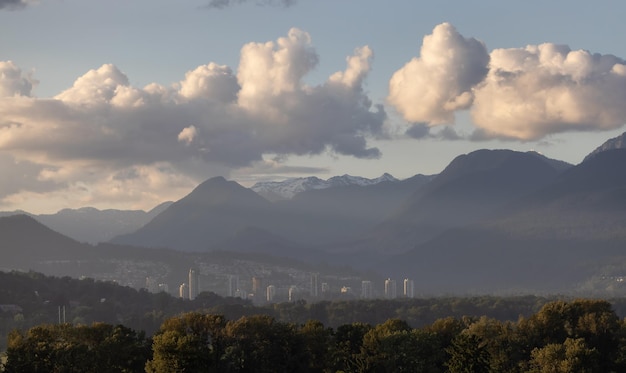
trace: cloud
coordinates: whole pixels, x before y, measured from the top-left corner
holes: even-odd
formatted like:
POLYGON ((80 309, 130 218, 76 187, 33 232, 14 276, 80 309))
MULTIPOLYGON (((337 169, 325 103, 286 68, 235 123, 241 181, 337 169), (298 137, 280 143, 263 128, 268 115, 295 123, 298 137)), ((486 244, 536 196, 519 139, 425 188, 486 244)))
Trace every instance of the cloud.
POLYGON ((192 125, 183 129, 178 135, 178 141, 190 145, 194 140, 197 136, 197 131, 196 127, 192 125))
MULTIPOLYGON (((409 136, 420 138, 427 135, 425 126, 454 123, 455 111, 469 109, 475 130, 469 139, 480 140, 496 138, 526 141, 539 140, 550 134, 572 131, 594 131, 615 129, 624 125, 626 114, 626 65, 624 60, 612 55, 593 54, 584 50, 571 50, 568 46, 548 43, 521 48, 495 49, 488 56, 485 46, 475 39, 462 37, 452 25, 445 23, 435 27, 432 34, 424 37, 420 55, 395 72, 390 80, 388 102, 410 123, 422 123, 418 126, 412 125, 407 132, 409 136)), ((457 132, 446 129, 438 137, 449 139, 459 139, 457 132)))
POLYGON ((626 121, 626 65, 624 60, 611 55, 594 54, 583 50, 572 50, 567 46, 547 43, 542 45, 510 49, 497 49, 492 51, 490 71, 486 78, 475 90, 475 102, 471 112, 473 121, 487 136, 526 140, 538 140, 549 134, 570 131, 590 131, 615 129, 621 127, 626 121))
MULTIPOLYGON (((206 7, 211 8, 221 9, 235 5, 239 5, 251 2, 248 0, 211 0, 206 7)), ((297 0, 256 0, 252 2, 259 6, 270 6, 289 7, 295 4, 297 0)))
POLYGON ((30 76, 24 76, 21 69, 11 61, 0 61, 0 97, 15 96, 30 96, 32 88, 38 82, 30 76))
POLYGON ((412 125, 406 130, 405 134, 410 137, 416 139, 435 139, 452 141, 464 139, 464 136, 460 135, 452 128, 448 126, 445 126, 440 130, 436 132, 432 132, 431 127, 424 123, 417 123, 412 125))
POLYGON ((462 109, 466 109, 471 106, 473 99, 472 88, 484 78, 488 71, 489 56, 483 43, 473 38, 464 38, 450 23, 444 23, 435 27, 432 33, 424 37, 419 57, 415 57, 400 69, 394 73, 389 83, 389 91, 388 102, 398 110, 407 121, 426 123, 430 125, 449 124, 454 122, 454 111, 462 109))
POLYGON ((24 0, 0 0, 0 10, 6 9, 7 10, 13 10, 22 9, 34 1, 24 0))
MULTIPOLYGON (((80 188, 89 192, 75 194, 82 202, 93 200, 87 197, 96 193, 113 201, 115 196, 101 190, 125 177, 125 182, 116 191, 153 201, 146 188, 153 184, 143 179, 154 178, 187 182, 189 187, 211 175, 228 173, 254 164, 268 154, 286 157, 290 155, 312 155, 326 152, 364 158, 380 157, 380 150, 368 145, 368 138, 383 136, 386 113, 381 105, 374 105, 362 88, 374 55, 368 47, 357 48, 347 59, 347 67, 318 85, 308 85, 303 82, 305 76, 316 67, 319 58, 306 32, 293 28, 286 36, 266 43, 250 43, 243 46, 238 69, 212 63, 200 66, 186 73, 183 79, 169 86, 152 83, 144 87, 134 87, 127 75, 114 65, 105 64, 78 77, 72 86, 51 98, 30 97, 33 80, 27 77, 11 62, 0 63, 3 72, 0 89, 0 155, 9 154, 17 161, 31 163, 38 173, 36 179, 46 181, 50 187, 80 188)), ((45 193, 24 185, 19 195, 0 188, 0 205, 13 203, 26 193, 45 193)))

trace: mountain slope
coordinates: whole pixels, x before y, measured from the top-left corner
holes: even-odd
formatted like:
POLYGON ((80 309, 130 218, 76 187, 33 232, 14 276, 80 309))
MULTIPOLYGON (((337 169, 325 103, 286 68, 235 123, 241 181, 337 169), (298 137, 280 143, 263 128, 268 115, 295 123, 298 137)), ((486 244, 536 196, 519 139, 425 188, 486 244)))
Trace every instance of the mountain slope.
POLYGON ((16 268, 33 269, 29 264, 47 261, 75 261, 93 258, 93 248, 88 245, 82 244, 58 233, 40 223, 32 217, 25 215, 16 215, 0 218, 0 254, 3 258, 0 267, 5 268, 16 268))
POLYGON ((610 139, 605 142, 585 157, 583 161, 584 162, 590 159, 595 156, 595 155, 608 150, 622 149, 626 148, 626 132, 618 136, 610 139))
POLYGON ((339 186, 316 190, 311 190, 300 193, 290 200, 275 202, 276 211, 282 218, 277 221, 281 224, 269 228, 276 233, 295 241, 308 245, 331 245, 335 242, 349 240, 382 222, 393 212, 397 210, 408 197, 417 190, 431 181, 431 176, 418 175, 402 181, 390 180, 368 185, 353 185, 339 186))
POLYGON ((400 252, 409 250, 417 244, 428 241, 448 229, 480 221, 507 204, 535 191, 553 181, 561 170, 546 158, 532 153, 524 153, 507 150, 479 150, 456 158, 433 180, 415 193, 407 200, 405 206, 393 216, 366 235, 361 243, 355 246, 360 249, 389 252, 400 252))
POLYGON ((460 290, 485 292, 506 289, 512 290, 535 289, 561 291, 588 283, 593 278, 608 278, 626 273, 626 176, 623 169, 626 164, 626 148, 601 152, 561 174, 549 185, 503 208, 491 219, 447 231, 430 241, 419 245, 407 253, 397 257, 382 266, 388 270, 406 274, 430 283, 440 291, 460 290))
POLYGON ((115 238, 112 242, 149 247, 166 247, 189 251, 199 251, 204 250, 227 239, 239 231, 250 226, 254 226, 268 216, 272 204, 252 191, 232 181, 228 181, 221 177, 216 177, 203 182, 185 197, 174 203, 144 226, 135 232, 115 238))

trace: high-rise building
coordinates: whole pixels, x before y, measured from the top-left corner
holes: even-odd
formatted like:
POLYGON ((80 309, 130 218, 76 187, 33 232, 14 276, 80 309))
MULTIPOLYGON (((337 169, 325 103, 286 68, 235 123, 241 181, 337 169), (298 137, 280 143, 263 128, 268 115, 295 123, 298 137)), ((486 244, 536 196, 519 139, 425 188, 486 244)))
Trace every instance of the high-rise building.
POLYGON ((393 299, 397 297, 397 294, 396 281, 392 279, 388 278, 385 282, 385 298, 389 299, 393 299))
POLYGON ((259 295, 260 296, 262 294, 261 291, 263 288, 263 283, 262 278, 258 277, 252 277, 252 293, 256 295, 255 296, 259 295))
POLYGON ((198 274, 196 270, 192 268, 189 271, 188 277, 189 289, 189 299, 192 300, 196 298, 199 292, 198 287, 198 274))
POLYGON ((294 302, 296 299, 298 294, 297 288, 295 285, 291 285, 288 291, 288 298, 289 302, 294 302))
POLYGON ((314 298, 318 297, 318 284, 319 274, 317 273, 312 273, 310 279, 310 296, 314 298))
POLYGON ((361 298, 364 299, 369 299, 373 298, 372 283, 371 281, 365 280, 361 282, 361 298))
POLYGON ((322 294, 326 294, 330 292, 330 287, 328 283, 324 282, 322 283, 321 284, 321 290, 322 294))
POLYGON ((273 301, 276 294, 276 287, 273 285, 269 285, 266 289, 266 296, 267 302, 271 302, 273 301))
POLYGON ((404 294, 403 292, 404 297, 409 298, 414 298, 414 281, 407 278, 405 278, 404 281, 404 294))
POLYGON ((186 283, 182 283, 179 288, 179 297, 183 299, 190 299, 188 298, 189 294, 188 290, 188 286, 186 283))
POLYGON ((228 291, 227 295, 231 297, 234 297, 236 293, 239 289, 239 277, 237 276, 229 276, 228 283, 228 291))

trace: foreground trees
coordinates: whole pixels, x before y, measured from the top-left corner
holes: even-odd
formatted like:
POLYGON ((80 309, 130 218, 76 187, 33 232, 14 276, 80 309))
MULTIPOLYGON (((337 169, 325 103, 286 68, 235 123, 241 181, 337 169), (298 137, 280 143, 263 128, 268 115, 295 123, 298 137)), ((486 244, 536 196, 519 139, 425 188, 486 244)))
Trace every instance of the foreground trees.
POLYGON ((320 321, 311 321, 301 324, 281 322, 267 315, 248 316, 229 321, 222 316, 200 313, 188 313, 166 320, 151 341, 125 327, 96 324, 92 326, 42 326, 10 334, 5 372, 146 372, 153 373, 186 372, 343 372, 511 372, 515 373, 572 372, 626 372, 626 325, 617 317, 608 303, 603 301, 580 300, 571 302, 551 302, 534 315, 515 322, 504 322, 489 318, 450 318, 440 319, 423 328, 414 328, 404 321, 393 318, 376 326, 360 323, 345 324, 335 329, 325 327, 320 321))
POLYGON ((61 325, 46 325, 32 328, 25 333, 14 331, 8 337, 7 360, 4 370, 7 373, 14 373, 29 372, 33 373, 66 372, 104 373, 123 372, 142 372, 146 360, 151 356, 151 342, 142 334, 120 325, 116 326, 104 324, 95 324, 91 326, 74 326, 67 324, 61 325))

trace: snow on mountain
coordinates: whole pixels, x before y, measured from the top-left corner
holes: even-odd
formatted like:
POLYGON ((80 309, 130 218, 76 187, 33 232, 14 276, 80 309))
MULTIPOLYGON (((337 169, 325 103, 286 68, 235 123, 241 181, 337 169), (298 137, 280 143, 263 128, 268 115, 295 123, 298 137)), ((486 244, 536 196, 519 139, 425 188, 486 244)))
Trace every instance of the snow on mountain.
POLYGON ((583 163, 599 153, 610 150, 618 149, 622 149, 626 148, 626 132, 619 136, 612 138, 608 140, 584 158, 583 163))
POLYGON ((283 199, 291 199, 297 194, 305 191, 317 189, 324 189, 334 187, 353 186, 351 185, 362 186, 374 185, 383 182, 395 182, 400 181, 389 174, 386 173, 377 178, 371 179, 356 176, 346 175, 332 177, 326 180, 315 177, 296 178, 292 178, 281 181, 258 182, 250 188, 260 195, 272 201, 283 199))

